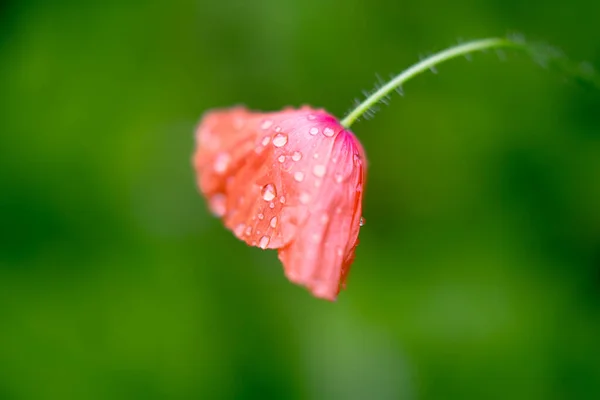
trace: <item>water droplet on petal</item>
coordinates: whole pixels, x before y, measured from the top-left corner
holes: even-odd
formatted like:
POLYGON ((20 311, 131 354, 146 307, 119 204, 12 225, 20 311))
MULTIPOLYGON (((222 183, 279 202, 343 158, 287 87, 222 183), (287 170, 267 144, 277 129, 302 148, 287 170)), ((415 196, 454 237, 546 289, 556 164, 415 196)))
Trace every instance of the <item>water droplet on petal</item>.
POLYGON ((266 130, 270 128, 272 126, 273 122, 272 120, 266 119, 261 125, 261 129, 266 130))
POLYGON ((257 215, 257 216, 259 220, 263 220, 264 218, 264 214, 260 213, 257 215))
POLYGON ((292 156, 292 160, 295 161, 300 161, 302 157, 302 155, 299 151, 295 151, 292 156))
POLYGON ((359 224, 361 227, 365 225, 366 221, 367 220, 363 217, 361 217, 360 220, 359 224))
POLYGON ((277 217, 272 217, 270 221, 270 225, 272 228, 276 228, 278 220, 277 217))
POLYGON ((284 163, 285 161, 285 157, 284 155, 280 155, 278 158, 278 160, 280 163, 284 163))
POLYGON ((261 143, 263 146, 267 146, 268 145, 270 141, 270 137, 269 136, 265 136, 262 141, 261 143))
POLYGON ((319 133, 319 129, 316 127, 312 127, 311 129, 310 127, 309 133, 312 135, 317 135, 319 133))
POLYGON ((282 133, 278 133, 273 139, 273 145, 276 147, 282 147, 286 145, 288 141, 288 136, 282 133))
POLYGON ((266 249, 267 245, 268 246, 270 239, 268 236, 262 236, 259 242, 259 247, 262 249, 266 249))
POLYGON ((315 165, 313 168, 313 173, 315 176, 320 178, 324 176, 326 172, 326 167, 323 165, 315 165))
POLYGON ((277 195, 277 193, 276 189, 274 185, 269 183, 262 188, 261 191, 262 198, 266 201, 270 201, 274 199, 277 195))
POLYGON ((280 203, 285 204, 286 199, 285 196, 281 196, 280 199, 280 203))
POLYGON ((302 182, 304 178, 304 173, 300 171, 298 171, 294 173, 294 179, 298 182, 302 182))
POLYGON ((274 129, 275 132, 281 132, 282 128, 280 126, 276 126, 274 129))
POLYGON ((220 194, 216 194, 210 198, 209 203, 209 207, 212 212, 215 216, 220 217, 224 216, 226 212, 226 198, 223 194, 219 193, 220 194))
POLYGON ((214 171, 219 174, 221 174, 225 172, 229 164, 231 158, 229 154, 225 153, 219 153, 216 158, 214 162, 214 171))
POLYGON ((269 205, 270 208, 273 209, 275 208, 275 205, 272 201, 269 205))
POLYGON ((252 231, 252 227, 251 226, 247 226, 245 232, 245 233, 247 236, 251 235, 252 231))
POLYGON ((245 224, 241 223, 234 228, 234 232, 237 237, 242 236, 242 235, 244 232, 245 226, 246 228, 245 224))
POLYGON ((333 129, 329 127, 325 127, 323 131, 323 134, 328 137, 332 137, 334 134, 335 133, 333 129))
POLYGON ((309 193, 305 192, 302 192, 300 195, 300 202, 303 204, 307 204, 309 203, 311 198, 309 193))

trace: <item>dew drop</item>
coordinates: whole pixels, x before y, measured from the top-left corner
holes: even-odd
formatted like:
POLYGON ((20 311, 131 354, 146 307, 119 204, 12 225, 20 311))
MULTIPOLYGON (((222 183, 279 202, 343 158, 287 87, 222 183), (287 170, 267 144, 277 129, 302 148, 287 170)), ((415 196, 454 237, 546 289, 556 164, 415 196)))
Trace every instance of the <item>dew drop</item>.
POLYGON ((286 271, 286 273, 290 280, 294 282, 299 280, 300 279, 300 275, 298 273, 291 270, 290 271, 286 271))
POLYGON ((261 125, 261 129, 266 130, 270 128, 272 126, 273 122, 272 120, 266 119, 261 125))
POLYGON ((328 137, 332 137, 334 134, 335 133, 333 129, 329 127, 325 127, 323 131, 323 134, 328 137))
POLYGON ((326 171, 326 167, 323 165, 315 165, 313 169, 313 174, 317 177, 321 178, 325 175, 326 171))
POLYGON ((274 131, 278 133, 279 132, 281 132, 282 128, 280 126, 276 126, 274 129, 274 131))
POLYGON ((286 156, 282 155, 278 157, 278 161, 281 163, 284 163, 285 161, 285 157, 286 156))
POLYGON ((285 204, 286 199, 285 196, 281 196, 279 200, 280 200, 280 203, 285 204))
POLYGON ((306 192, 302 192, 300 195, 300 202, 303 204, 307 204, 309 203, 311 198, 310 196, 311 195, 306 192))
POLYGON ((277 192, 275 187, 274 185, 269 183, 262 188, 261 191, 262 198, 266 201, 271 201, 277 196, 277 192))
POLYGON ((361 227, 365 225, 366 221, 367 220, 363 217, 361 217, 360 220, 359 224, 361 227))
POLYGON ((337 302, 337 299, 331 298, 332 295, 329 288, 327 284, 318 280, 315 280, 315 282, 311 290, 316 297, 319 297, 331 299, 332 302, 337 302))
POLYGON ((278 133, 273 139, 273 145, 276 147, 282 147, 287 144, 288 140, 288 136, 282 133, 278 133))
POLYGON ((277 217, 272 217, 270 221, 270 225, 272 228, 276 228, 278 220, 277 217))
POLYGON ((302 157, 302 155, 299 151, 295 151, 292 156, 292 160, 298 162, 296 161, 300 161, 302 157))
POLYGON ((221 217, 225 215, 226 211, 226 199, 224 195, 219 193, 220 194, 216 194, 210 198, 209 203, 209 207, 214 215, 218 217, 221 217))
POLYGON ((310 127, 309 133, 312 135, 317 135, 319 133, 319 129, 316 127, 312 127, 311 129, 310 127))
POLYGON ((259 247, 262 249, 266 249, 267 245, 268 246, 270 239, 268 236, 262 236, 259 242, 259 247))
POLYGON ((259 220, 263 220, 264 218, 264 214, 260 213, 257 215, 257 216, 259 220))
POLYGON ((247 236, 251 235, 252 231, 252 227, 251 226, 247 226, 245 232, 245 233, 247 236))
POLYGON ((243 235, 246 225, 242 223, 239 223, 234 229, 234 234, 239 237, 243 235))
POLYGON ((294 179, 298 182, 302 182, 304 178, 304 173, 300 171, 298 171, 294 173, 294 179))
POLYGON ((261 143, 263 146, 267 146, 268 145, 270 141, 270 137, 269 136, 265 136, 262 141, 261 143))
POLYGON ((273 209, 275 208, 275 205, 272 201, 269 205, 270 208, 273 209))
POLYGON ((221 174, 225 172, 229 164, 231 157, 226 153, 219 153, 216 158, 214 164, 214 169, 216 173, 221 174))

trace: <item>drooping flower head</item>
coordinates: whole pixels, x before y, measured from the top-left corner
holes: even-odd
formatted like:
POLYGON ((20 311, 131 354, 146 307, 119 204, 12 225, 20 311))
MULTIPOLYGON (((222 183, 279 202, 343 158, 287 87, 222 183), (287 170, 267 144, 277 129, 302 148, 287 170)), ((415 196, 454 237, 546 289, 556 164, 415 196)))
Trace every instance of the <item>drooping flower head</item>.
POLYGON ((387 103, 390 94, 395 90, 402 94, 402 85, 414 77, 446 61, 479 51, 497 48, 509 48, 527 51, 537 58, 552 56, 525 42, 520 37, 481 39, 455 45, 421 60, 386 83, 381 83, 340 122, 323 110, 306 107, 271 113, 252 112, 240 107, 227 110, 212 111, 206 114, 196 132, 197 146, 193 161, 200 190, 207 197, 210 208, 238 238, 253 246, 277 249, 287 276, 291 281, 309 288, 315 296, 333 300, 344 286, 346 277, 353 260, 361 222, 362 196, 365 182, 366 162, 363 148, 348 128, 363 115, 371 115, 377 102, 387 103))
POLYGON ((287 277, 292 282, 305 286, 317 297, 333 300, 344 286, 354 255, 361 223, 362 201, 366 170, 364 150, 354 135, 323 109, 299 108, 270 113, 251 112, 242 107, 207 112, 196 131, 196 149, 193 160, 200 190, 207 199, 210 208, 238 238, 250 245, 266 249, 277 249, 287 277))

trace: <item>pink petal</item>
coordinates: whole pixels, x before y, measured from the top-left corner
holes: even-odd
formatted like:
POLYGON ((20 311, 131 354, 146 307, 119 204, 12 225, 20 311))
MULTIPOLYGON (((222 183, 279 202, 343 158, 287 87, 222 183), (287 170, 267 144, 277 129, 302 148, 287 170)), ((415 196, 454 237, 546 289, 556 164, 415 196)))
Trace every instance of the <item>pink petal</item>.
POLYGON ((323 111, 304 107, 298 110, 288 109, 274 113, 254 113, 241 108, 210 112, 203 119, 197 130, 197 148, 194 159, 200 189, 207 198, 211 209, 236 236, 250 245, 265 248, 277 248, 287 276, 293 282, 306 286, 315 296, 331 300, 335 299, 344 282, 353 260, 360 224, 363 190, 365 179, 364 150, 352 133, 344 129, 335 118, 323 111))

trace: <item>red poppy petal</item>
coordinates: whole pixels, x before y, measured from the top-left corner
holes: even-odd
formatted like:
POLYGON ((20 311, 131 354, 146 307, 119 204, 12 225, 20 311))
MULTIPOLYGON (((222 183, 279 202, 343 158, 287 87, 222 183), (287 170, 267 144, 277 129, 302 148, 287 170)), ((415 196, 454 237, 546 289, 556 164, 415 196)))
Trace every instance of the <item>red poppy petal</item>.
POLYGON ((322 177, 323 181, 320 189, 315 191, 309 206, 309 216, 292 242, 279 251, 279 257, 285 267, 286 275, 291 281, 308 287, 315 296, 331 300, 335 299, 340 289, 344 287, 347 274, 354 259, 354 251, 357 244, 360 225, 362 197, 364 182, 363 150, 350 132, 344 131, 336 136, 329 160, 328 168, 322 177))
POLYGON ((254 246, 280 249, 279 256, 290 280, 309 287, 315 296, 334 299, 343 283, 353 259, 360 223, 362 192, 364 181, 364 151, 354 136, 343 128, 335 118, 323 111, 304 107, 298 110, 288 109, 275 113, 254 113, 241 108, 209 112, 197 129, 197 148, 194 159, 200 189, 207 198, 211 209, 237 237, 254 246))
POLYGON ((295 236, 297 220, 303 219, 302 212, 294 207, 297 202, 296 191, 288 178, 288 173, 293 154, 288 151, 294 142, 294 134, 299 118, 306 118, 309 109, 292 110, 276 113, 254 113, 241 108, 235 108, 230 110, 209 112, 204 118, 197 131, 198 146, 194 159, 194 165, 198 173, 199 187, 208 200, 213 213, 223 218, 226 226, 233 231, 236 236, 250 245, 266 248, 277 248, 289 242, 295 236))

